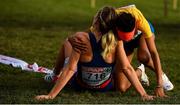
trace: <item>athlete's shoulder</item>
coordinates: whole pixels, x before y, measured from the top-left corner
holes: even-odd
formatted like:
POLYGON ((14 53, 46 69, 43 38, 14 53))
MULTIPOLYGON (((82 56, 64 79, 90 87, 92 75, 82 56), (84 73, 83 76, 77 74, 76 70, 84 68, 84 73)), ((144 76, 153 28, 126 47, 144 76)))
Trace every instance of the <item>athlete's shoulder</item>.
POLYGON ((78 36, 79 36, 83 37, 87 35, 89 33, 85 32, 79 32, 81 31, 77 32, 73 35, 78 36))
POLYGON ((115 11, 118 13, 116 14, 120 14, 124 12, 132 14, 133 16, 137 14, 139 11, 136 7, 135 5, 126 5, 128 6, 123 6, 119 8, 118 7, 115 11))
POLYGON ((76 32, 74 36, 75 37, 78 39, 82 39, 79 41, 86 42, 88 38, 88 33, 86 32, 76 32))
POLYGON ((85 52, 87 47, 86 43, 88 42, 87 38, 88 39, 87 37, 88 33, 84 32, 77 32, 72 36, 68 37, 68 41, 70 42, 72 46, 75 51, 80 53, 80 52, 84 51, 85 52))

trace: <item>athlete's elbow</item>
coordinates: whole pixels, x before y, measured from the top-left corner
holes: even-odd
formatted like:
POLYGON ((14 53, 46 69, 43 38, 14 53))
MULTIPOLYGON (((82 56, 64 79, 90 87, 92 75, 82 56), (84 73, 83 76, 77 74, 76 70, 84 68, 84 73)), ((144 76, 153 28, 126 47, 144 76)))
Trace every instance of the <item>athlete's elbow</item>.
POLYGON ((77 70, 77 68, 75 67, 68 67, 68 71, 72 73, 75 73, 77 70))

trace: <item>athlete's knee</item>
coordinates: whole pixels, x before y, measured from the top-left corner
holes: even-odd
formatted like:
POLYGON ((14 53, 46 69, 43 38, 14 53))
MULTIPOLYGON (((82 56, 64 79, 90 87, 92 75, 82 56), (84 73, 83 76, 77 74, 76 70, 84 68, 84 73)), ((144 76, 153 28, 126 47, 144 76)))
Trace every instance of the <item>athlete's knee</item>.
POLYGON ((144 63, 148 63, 150 61, 150 57, 151 57, 148 53, 144 51, 143 53, 138 54, 137 58, 139 62, 144 63))
POLYGON ((69 41, 67 40, 65 40, 63 44, 63 47, 66 48, 72 47, 69 41))
POLYGON ((123 93, 126 92, 128 88, 127 87, 125 84, 120 84, 122 85, 117 86, 117 90, 123 93))
POLYGON ((71 55, 72 51, 72 47, 69 41, 67 39, 63 44, 64 54, 65 58, 69 57, 71 55))

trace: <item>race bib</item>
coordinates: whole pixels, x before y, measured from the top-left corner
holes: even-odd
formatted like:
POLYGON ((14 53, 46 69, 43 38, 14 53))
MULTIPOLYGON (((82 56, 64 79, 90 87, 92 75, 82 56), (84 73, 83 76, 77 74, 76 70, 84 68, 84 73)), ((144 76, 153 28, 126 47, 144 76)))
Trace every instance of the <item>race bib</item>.
POLYGON ((82 67, 82 81, 86 83, 87 85, 92 86, 96 86, 100 85, 110 78, 112 69, 112 67, 82 67))

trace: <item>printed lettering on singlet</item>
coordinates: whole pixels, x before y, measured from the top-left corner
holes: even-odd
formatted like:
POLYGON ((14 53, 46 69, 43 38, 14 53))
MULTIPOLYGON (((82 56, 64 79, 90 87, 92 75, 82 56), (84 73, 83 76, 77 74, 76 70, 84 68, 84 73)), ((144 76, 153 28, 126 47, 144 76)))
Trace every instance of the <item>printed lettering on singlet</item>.
POLYGON ((100 85, 110 78, 112 69, 112 67, 82 67, 82 81, 89 85, 90 86, 96 86, 100 85))
POLYGON ((134 39, 143 33, 141 32, 143 31, 138 30, 137 31, 134 36, 133 39, 134 39))

